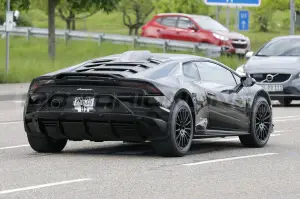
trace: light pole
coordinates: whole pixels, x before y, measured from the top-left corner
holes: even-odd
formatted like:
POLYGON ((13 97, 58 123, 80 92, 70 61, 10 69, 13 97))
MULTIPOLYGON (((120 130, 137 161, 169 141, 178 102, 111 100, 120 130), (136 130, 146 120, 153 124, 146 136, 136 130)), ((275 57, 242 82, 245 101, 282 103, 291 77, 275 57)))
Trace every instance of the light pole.
POLYGON ((294 0, 290 0, 290 35, 294 35, 295 33, 295 15, 296 17, 295 12, 295 2, 294 0))
MULTIPOLYGON (((9 23, 8 25, 7 15, 6 16, 6 81, 7 79, 9 67, 9 56, 10 58, 9 49, 9 35, 10 37, 8 29, 9 23)), ((7 13, 10 11, 10 0, 7 0, 7 13)))

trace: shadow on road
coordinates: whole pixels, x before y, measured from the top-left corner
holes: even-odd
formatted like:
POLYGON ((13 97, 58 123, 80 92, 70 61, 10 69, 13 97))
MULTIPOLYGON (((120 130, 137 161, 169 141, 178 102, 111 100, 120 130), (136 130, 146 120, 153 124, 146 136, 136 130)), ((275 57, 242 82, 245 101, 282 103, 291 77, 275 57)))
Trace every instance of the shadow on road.
MULTIPOLYGON (((152 147, 150 143, 134 144, 136 143, 124 143, 120 142, 120 144, 105 144, 105 146, 101 146, 101 145, 91 148, 70 149, 66 149, 61 153, 64 155, 90 155, 121 156, 119 155, 126 156, 134 156, 138 157, 141 156, 156 157, 160 157, 155 152, 152 147)), ((193 143, 191 148, 187 156, 192 155, 196 155, 222 151, 238 150, 239 149, 244 148, 239 141, 235 141, 217 142, 205 140, 195 140, 193 143)))

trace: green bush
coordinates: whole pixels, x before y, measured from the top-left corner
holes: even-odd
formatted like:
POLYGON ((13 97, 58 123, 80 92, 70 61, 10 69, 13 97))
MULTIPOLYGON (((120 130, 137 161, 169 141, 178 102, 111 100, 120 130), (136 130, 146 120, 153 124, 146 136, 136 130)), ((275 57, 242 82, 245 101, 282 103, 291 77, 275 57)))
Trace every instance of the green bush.
MULTIPOLYGON (((19 26, 30 26, 28 27, 32 26, 32 23, 30 19, 27 15, 28 14, 22 13, 21 13, 19 18, 17 22, 16 21, 18 27, 19 26)), ((0 25, 4 25, 3 24, 5 21, 5 13, 0 13, 0 25)))

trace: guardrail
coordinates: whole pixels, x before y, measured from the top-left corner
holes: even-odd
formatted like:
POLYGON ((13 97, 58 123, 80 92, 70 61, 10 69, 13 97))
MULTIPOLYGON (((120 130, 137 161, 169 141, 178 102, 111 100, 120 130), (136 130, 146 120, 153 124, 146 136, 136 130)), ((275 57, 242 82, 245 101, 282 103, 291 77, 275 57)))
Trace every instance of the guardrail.
MULTIPOLYGON (((136 36, 132 36, 113 34, 97 33, 93 32, 75 31, 70 31, 66 30, 56 29, 55 33, 57 38, 61 38, 65 39, 66 43, 70 40, 85 40, 90 39, 99 43, 100 46, 103 41, 108 41, 114 43, 121 44, 130 44, 134 47, 139 46, 145 46, 150 47, 159 48, 163 50, 163 52, 167 52, 168 50, 187 51, 195 53, 196 52, 202 52, 205 56, 210 57, 218 57, 221 55, 222 49, 220 46, 211 45, 211 44, 202 43, 188 42, 172 40, 166 40, 162 39, 150 38, 136 36)), ((32 37, 48 37, 48 29, 41 28, 23 27, 14 27, 10 34, 16 36, 26 36, 28 41, 32 37)), ((0 34, 4 34, 6 31, 4 26, 0 26, 0 34)))

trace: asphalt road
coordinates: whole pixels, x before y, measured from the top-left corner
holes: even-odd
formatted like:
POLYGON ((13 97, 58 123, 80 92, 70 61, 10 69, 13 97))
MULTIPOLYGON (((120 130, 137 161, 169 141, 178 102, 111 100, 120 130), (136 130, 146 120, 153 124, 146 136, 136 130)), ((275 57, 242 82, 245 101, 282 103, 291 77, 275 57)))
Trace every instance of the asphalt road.
POLYGON ((299 132, 300 122, 300 104, 288 108, 274 107, 275 131, 266 147, 259 149, 244 148, 237 138, 214 139, 195 141, 189 154, 181 158, 165 158, 157 156, 149 145, 125 144, 118 142, 93 143, 89 142, 69 142, 62 154, 37 154, 29 147, 21 120, 22 116, 22 101, 0 101, 0 198, 20 198, 24 199, 45 198, 137 198, 229 198, 300 198, 300 136, 299 132))

